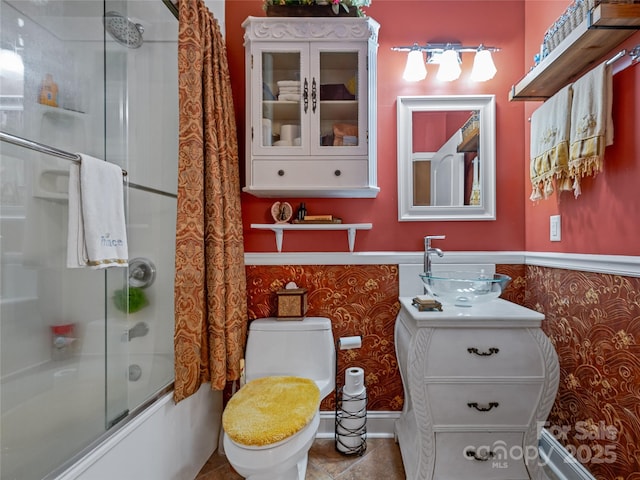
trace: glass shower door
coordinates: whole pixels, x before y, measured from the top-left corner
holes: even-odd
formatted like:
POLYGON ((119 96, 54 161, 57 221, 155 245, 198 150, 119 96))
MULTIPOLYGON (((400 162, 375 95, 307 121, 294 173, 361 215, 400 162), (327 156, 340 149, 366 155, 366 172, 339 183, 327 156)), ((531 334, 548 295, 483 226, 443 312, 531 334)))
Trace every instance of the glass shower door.
POLYGON ((177 21, 161 1, 0 0, 0 75, 0 129, 3 135, 0 146, 0 479, 36 480, 60 470, 121 422, 173 382, 173 282, 177 179, 177 21), (66 267, 69 160, 21 146, 32 140, 70 153, 81 152, 118 165, 128 172, 124 188, 130 261, 152 264, 153 280, 142 286, 134 268, 111 268, 104 271, 66 267), (109 20, 103 18, 104 12, 115 12, 115 25, 144 22, 147 33, 138 45, 123 44, 105 30, 109 20), (6 142, 8 137, 21 139, 18 144, 6 142))
MULTIPOLYGON (((114 334, 107 326, 106 272, 67 268, 68 189, 70 160, 2 141, 0 145, 0 259, 1 263, 0 300, 0 478, 40 479, 59 467, 105 432, 112 416, 127 408, 127 397, 121 401, 123 406, 107 405, 106 380, 110 376, 110 389, 127 390, 125 370, 113 377, 105 362, 114 334)), ((0 129, 4 133, 72 153, 81 152, 100 158, 105 158, 105 70, 102 19, 104 8, 103 2, 83 2, 2 0, 0 38, 2 78, 0 85, 0 129)), ((111 281, 123 284, 125 268, 111 281)))

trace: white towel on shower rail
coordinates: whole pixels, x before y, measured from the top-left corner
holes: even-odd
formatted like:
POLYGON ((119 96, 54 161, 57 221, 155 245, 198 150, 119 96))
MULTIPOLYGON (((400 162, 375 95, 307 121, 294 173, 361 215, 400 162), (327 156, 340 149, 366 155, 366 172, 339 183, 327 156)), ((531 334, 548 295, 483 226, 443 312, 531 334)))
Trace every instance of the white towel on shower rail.
POLYGON ((114 266, 124 267, 128 265, 128 248, 124 207, 124 193, 122 171, 119 166, 80 153, 81 164, 71 164, 69 179, 69 206, 67 260, 67 268, 88 267, 98 269, 114 266))

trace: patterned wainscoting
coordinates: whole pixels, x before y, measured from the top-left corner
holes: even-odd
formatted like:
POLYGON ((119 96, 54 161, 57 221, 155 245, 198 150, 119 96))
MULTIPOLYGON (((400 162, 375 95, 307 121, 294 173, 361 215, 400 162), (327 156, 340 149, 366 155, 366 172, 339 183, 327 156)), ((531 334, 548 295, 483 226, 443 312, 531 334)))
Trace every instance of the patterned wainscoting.
POLYGON ((552 341, 558 354, 561 372, 559 391, 549 421, 548 430, 599 480, 640 480, 640 278, 534 266, 526 266, 526 296, 525 305, 547 315, 542 327, 552 341))
MULTIPOLYGON (((343 379, 345 367, 358 366, 364 368, 368 395, 368 409, 374 411, 401 411, 403 404, 403 389, 395 355, 394 340, 394 330, 395 320, 400 307, 398 300, 398 265, 305 265, 285 266, 258 265, 246 267, 249 319, 275 316, 277 311, 275 293, 291 281, 308 289, 309 316, 326 316, 332 320, 334 338, 357 335, 363 335, 362 349, 339 351, 339 368, 337 379, 343 379)), ((525 297, 525 267, 521 265, 497 265, 497 271, 510 275, 513 280, 502 297, 522 305, 525 297)), ((323 400, 322 410, 333 410, 335 405, 333 395, 323 400)))
MULTIPOLYGON (((640 278, 537 266, 498 264, 495 271, 512 276, 512 281, 501 297, 546 314, 543 329, 551 339, 558 353, 561 371, 560 388, 547 428, 598 480, 640 480, 640 278)), ((309 315, 329 317, 332 321, 334 337, 363 335, 362 349, 339 351, 339 379, 343 378, 345 366, 364 367, 369 398, 368 409, 374 411, 400 411, 403 404, 403 391, 394 350, 394 323, 399 309, 397 265, 299 265, 289 266, 255 265, 246 267, 250 319, 276 315, 276 292, 291 280, 308 289, 309 315)), ((334 397, 324 399, 321 410, 334 410, 334 397)))
MULTIPOLYGON (((399 310, 398 293, 398 265, 341 265, 331 266, 309 265, 290 266, 246 266, 249 319, 276 316, 276 292, 292 281, 308 290, 308 316, 321 316, 331 318, 334 338, 358 335, 363 335, 362 349, 338 351, 339 361, 338 379, 343 379, 345 367, 358 366, 364 368, 368 399, 368 409, 381 411, 402 410, 403 390, 397 364, 393 339, 395 319, 399 310)), ((321 406, 322 410, 334 410, 335 401, 332 394, 324 400, 321 406)))
POLYGON ((511 277, 511 281, 500 297, 504 299, 520 305, 524 305, 526 290, 526 269, 525 265, 506 265, 498 264, 496 267, 496 273, 506 274, 511 277))

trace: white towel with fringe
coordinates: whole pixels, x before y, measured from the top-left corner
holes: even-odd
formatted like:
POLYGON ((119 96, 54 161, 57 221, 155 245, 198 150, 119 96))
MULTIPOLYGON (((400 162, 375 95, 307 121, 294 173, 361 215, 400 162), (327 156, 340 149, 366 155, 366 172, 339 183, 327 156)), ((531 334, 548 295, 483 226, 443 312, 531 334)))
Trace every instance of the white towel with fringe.
POLYGON ((124 191, 121 167, 81 153, 81 164, 71 164, 69 179, 69 208, 67 254, 67 268, 89 267, 95 269, 100 269, 115 266, 125 268, 128 264, 128 249, 124 205, 124 191))
POLYGON ((594 175, 602 170, 605 147, 613 143, 612 96, 612 77, 611 66, 603 62, 573 83, 573 97, 571 111, 571 127, 570 144, 569 175, 573 182, 572 188, 576 197, 580 195, 580 178, 586 175, 594 175))
POLYGON ((569 145, 572 91, 572 86, 568 85, 555 94, 534 111, 531 118, 530 161, 530 176, 532 187, 531 200, 535 201, 548 198, 554 191, 554 180, 558 190, 571 190, 571 185, 568 176, 569 145))

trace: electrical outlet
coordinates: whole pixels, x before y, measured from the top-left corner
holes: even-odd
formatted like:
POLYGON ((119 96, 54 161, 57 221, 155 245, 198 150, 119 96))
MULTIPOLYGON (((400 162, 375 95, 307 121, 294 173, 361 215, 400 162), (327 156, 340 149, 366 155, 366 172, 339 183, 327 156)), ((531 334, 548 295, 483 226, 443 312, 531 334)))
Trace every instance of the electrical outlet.
POLYGON ((561 241, 561 215, 554 215, 550 217, 550 241, 561 241))

